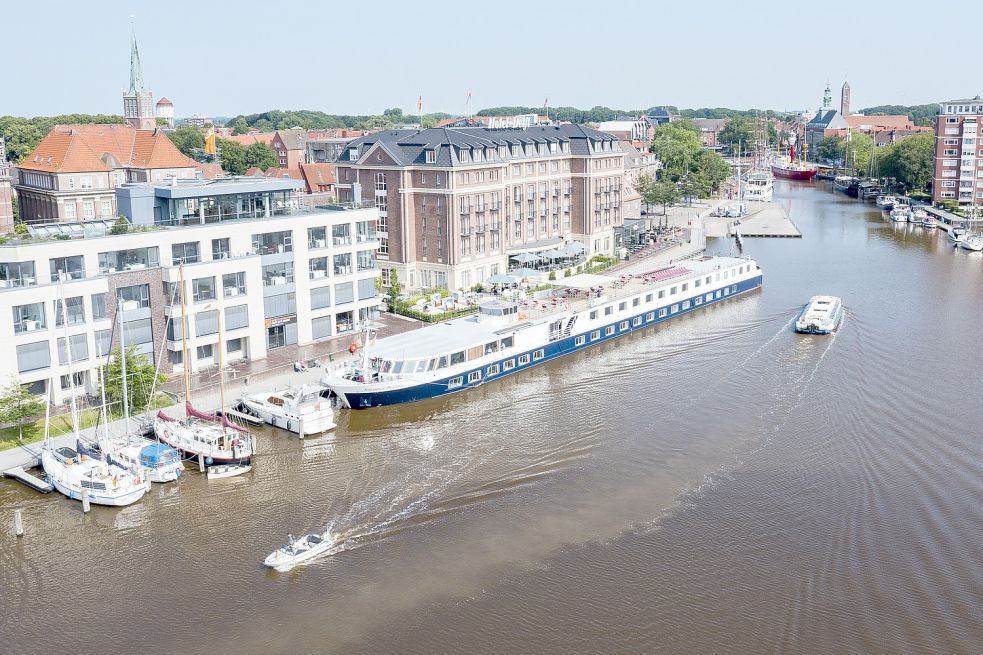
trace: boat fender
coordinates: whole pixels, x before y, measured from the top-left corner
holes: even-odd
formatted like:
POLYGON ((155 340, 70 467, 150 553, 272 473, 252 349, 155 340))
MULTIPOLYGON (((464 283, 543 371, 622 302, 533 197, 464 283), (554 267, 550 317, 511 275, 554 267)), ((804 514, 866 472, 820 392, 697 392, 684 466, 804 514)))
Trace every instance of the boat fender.
POLYGON ((214 462, 213 458, 210 457, 206 457, 205 460, 206 465, 212 465, 214 462))
POLYGON ((349 347, 349 351, 352 355, 356 353, 358 349, 358 345, 355 343, 351 343, 349 347))
POLYGON ((517 317, 519 321, 525 320, 526 318, 526 314, 523 312, 519 312, 517 317))
POLYGON ((141 478, 140 477, 136 477, 135 480, 136 485, 140 485, 142 482, 141 478))
POLYGON ((80 456, 80 462, 82 462, 86 461, 87 457, 86 455, 82 454, 80 456))

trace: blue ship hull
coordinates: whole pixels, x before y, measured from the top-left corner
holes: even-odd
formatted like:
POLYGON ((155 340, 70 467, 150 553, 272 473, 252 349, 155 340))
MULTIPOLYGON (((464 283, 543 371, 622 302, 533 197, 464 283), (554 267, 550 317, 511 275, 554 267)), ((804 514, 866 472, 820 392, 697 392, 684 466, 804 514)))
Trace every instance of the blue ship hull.
POLYGON ((609 324, 594 329, 600 331, 600 338, 593 340, 585 338, 578 346, 576 340, 587 335, 575 335, 542 345, 524 352, 515 353, 494 362, 489 362, 468 371, 458 372, 451 376, 400 389, 374 392, 345 392, 348 406, 353 409, 361 409, 407 403, 438 397, 470 389, 481 385, 559 358, 626 335, 723 301, 758 288, 762 285, 762 275, 728 286, 730 293, 717 298, 715 293, 713 299, 659 318, 657 313, 661 309, 668 309, 669 305, 658 308, 649 308, 642 312, 629 317, 621 317, 609 324), (463 376, 466 381, 470 372, 482 372, 480 380, 451 387, 449 381, 463 376), (506 371, 503 363, 510 360, 516 362, 514 367, 506 371), (488 367, 496 366, 500 372, 492 375, 487 374, 488 367), (543 350, 543 357, 534 360, 533 352, 543 350), (518 364, 519 360, 524 355, 528 356, 528 364, 518 364), (614 327, 614 332, 609 335, 604 334, 607 327, 614 327), (618 325, 627 321, 627 329, 620 329, 618 325), (646 320, 646 314, 654 313, 653 320, 646 320), (641 323, 635 326, 635 320, 641 318, 641 323))

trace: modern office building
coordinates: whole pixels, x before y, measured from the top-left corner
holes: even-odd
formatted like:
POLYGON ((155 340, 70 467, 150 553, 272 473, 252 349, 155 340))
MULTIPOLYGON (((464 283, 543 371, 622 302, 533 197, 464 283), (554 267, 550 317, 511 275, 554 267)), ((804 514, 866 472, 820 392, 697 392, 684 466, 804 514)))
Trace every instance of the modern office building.
POLYGON ((219 341, 223 341, 225 361, 265 358, 270 350, 294 344, 304 344, 352 332, 375 315, 380 300, 376 291, 377 211, 374 207, 299 207, 294 197, 297 181, 257 178, 225 178, 218 180, 175 180, 168 184, 129 184, 118 189, 120 210, 134 224, 127 234, 110 234, 112 220, 31 227, 32 237, 0 245, 0 340, 10 345, 10 356, 0 362, 0 379, 13 377, 39 394, 50 386, 55 402, 63 401, 74 386, 78 395, 95 392, 97 356, 120 339, 112 327, 118 318, 123 325, 127 341, 171 372, 183 370, 180 279, 183 271, 189 364, 193 372, 216 365, 219 341), (69 379, 66 334, 74 362, 75 384, 69 379), (117 316, 117 298, 122 298, 122 314, 117 316), (59 295, 65 298, 64 319, 59 295))
POLYGON ((509 268, 510 255, 548 250, 569 241, 581 241, 589 255, 615 253, 623 219, 621 194, 626 160, 616 136, 575 125, 538 125, 522 128, 452 127, 417 130, 386 130, 352 140, 336 165, 338 199, 373 201, 379 210, 380 259, 387 260, 383 272, 384 285, 391 266, 408 288, 467 288, 509 268))
POLYGON ((935 135, 936 139, 933 184, 933 202, 956 201, 962 205, 972 205, 983 204, 983 101, 979 95, 972 99, 952 100, 940 104, 939 114, 936 120, 935 135))

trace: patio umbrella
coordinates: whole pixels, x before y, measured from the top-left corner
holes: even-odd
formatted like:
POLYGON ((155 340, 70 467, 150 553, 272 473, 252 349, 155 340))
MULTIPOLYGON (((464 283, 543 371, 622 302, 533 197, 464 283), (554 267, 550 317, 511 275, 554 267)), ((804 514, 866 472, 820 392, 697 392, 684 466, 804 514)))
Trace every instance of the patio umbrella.
POLYGON ((492 276, 488 278, 485 282, 489 284, 511 284, 515 282, 519 279, 513 275, 498 274, 492 276))
POLYGON ((551 260, 559 259, 565 256, 561 251, 557 250, 549 250, 541 253, 542 256, 551 260))
POLYGON ((520 253, 520 254, 512 256, 512 259, 522 264, 526 264, 536 262, 542 258, 534 254, 530 253, 520 253))
POLYGON ((567 244, 566 249, 570 250, 576 253, 585 252, 585 247, 582 243, 575 241, 567 244))
POLYGON ((519 279, 523 278, 536 277, 541 277, 545 274, 543 272, 534 269, 526 268, 519 268, 521 269, 516 269, 510 272, 510 275, 514 277, 519 279))

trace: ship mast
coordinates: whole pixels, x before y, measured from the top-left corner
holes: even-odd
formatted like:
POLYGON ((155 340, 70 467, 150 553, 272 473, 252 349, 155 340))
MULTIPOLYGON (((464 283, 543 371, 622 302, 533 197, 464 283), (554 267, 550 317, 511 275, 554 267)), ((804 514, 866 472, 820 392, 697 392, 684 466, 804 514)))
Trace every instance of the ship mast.
POLYGON ((185 313, 185 285, 183 264, 183 260, 179 268, 181 316, 182 326, 182 345, 183 367, 183 373, 186 403, 190 403, 190 385, 189 364, 187 338, 186 332, 187 324, 185 313))

